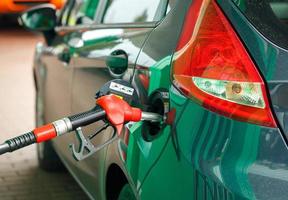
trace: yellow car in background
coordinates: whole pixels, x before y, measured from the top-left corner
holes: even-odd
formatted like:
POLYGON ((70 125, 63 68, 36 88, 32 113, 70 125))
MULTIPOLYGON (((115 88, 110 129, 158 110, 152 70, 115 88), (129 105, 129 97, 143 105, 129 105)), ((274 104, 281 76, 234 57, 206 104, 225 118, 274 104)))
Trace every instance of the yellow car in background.
POLYGON ((46 3, 50 3, 55 5, 57 9, 60 9, 62 7, 66 0, 0 0, 0 14, 7 14, 18 13, 23 11, 30 7, 41 4, 46 3))

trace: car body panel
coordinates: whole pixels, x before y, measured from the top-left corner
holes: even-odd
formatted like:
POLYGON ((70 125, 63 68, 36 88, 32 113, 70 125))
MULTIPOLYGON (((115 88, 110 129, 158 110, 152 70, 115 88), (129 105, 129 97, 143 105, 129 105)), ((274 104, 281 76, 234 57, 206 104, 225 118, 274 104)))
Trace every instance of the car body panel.
MULTIPOLYGON (((288 72, 287 67, 287 61, 288 51, 278 45, 271 42, 252 25, 243 15, 240 10, 236 9, 234 4, 231 2, 227 4, 224 0, 221 4, 229 17, 231 21, 247 47, 251 55, 254 59, 266 82, 270 93, 271 99, 272 107, 283 130, 287 139, 288 135, 288 130, 286 120, 286 113, 288 102, 288 98, 286 94, 287 88, 287 78, 288 72)), ((244 7, 240 6, 242 8, 242 12, 245 12, 244 7)), ((245 1, 241 2, 240 0, 239 4, 242 5, 245 1)))
MULTIPOLYGON (((177 138, 180 157, 174 170, 179 174, 170 180, 169 171, 160 170, 167 167, 172 157, 171 165, 178 149, 170 145, 173 150, 169 149, 168 145, 165 151, 163 161, 159 160, 153 172, 144 184, 142 191, 153 191, 153 183, 156 177, 165 179, 165 180, 157 190, 160 195, 164 194, 167 187, 174 182, 183 174, 187 175, 182 181, 195 182, 191 186, 191 191, 194 186, 195 195, 193 199, 279 199, 285 199, 285 193, 283 190, 287 184, 287 180, 284 175, 287 173, 286 165, 278 165, 285 156, 287 148, 284 140, 279 129, 266 128, 229 119, 210 112, 181 95, 176 89, 172 87, 170 92, 171 106, 176 108, 177 112, 176 123, 177 138), (276 175, 279 171, 283 174, 276 175), (275 142, 277 142, 277 147, 274 146, 275 142), (189 162, 190 168, 186 167, 189 162), (271 156, 272 153, 278 156, 271 156), (195 174, 190 173, 195 170, 195 174)), ((182 187, 176 188, 184 199, 191 199, 192 190, 190 195, 182 184, 182 187)), ((171 168, 170 172, 174 172, 171 168)))
MULTIPOLYGON (((40 52, 42 52, 36 60, 37 62, 33 65, 37 65, 35 69, 36 75, 38 80, 38 92, 43 95, 41 99, 44 111, 43 115, 43 119, 44 123, 51 122, 64 117, 71 114, 71 94, 72 80, 73 70, 58 58, 58 56, 64 49, 68 48, 64 40, 71 35, 67 34, 60 37, 57 35, 51 47, 42 46, 40 52)), ((72 156, 69 151, 65 150, 69 145, 72 141, 66 135, 53 142, 57 143, 61 150, 63 150, 65 158, 72 156)))
MULTIPOLYGON (((153 193, 153 199, 165 198, 166 199, 175 199, 179 196, 183 199, 285 199, 285 194, 284 189, 287 183, 286 174, 287 159, 285 155, 287 151, 286 143, 283 137, 280 129, 266 128, 252 124, 235 121, 210 112, 182 95, 172 86, 170 90, 171 107, 177 110, 176 124, 175 124, 177 136, 174 142, 171 137, 161 157, 151 170, 151 174, 146 179, 140 191, 143 199, 151 198, 151 193, 153 193), (157 184, 157 179, 165 180, 161 184, 157 184), (173 188, 173 192, 167 192, 167 188, 173 188), (177 141, 179 145, 172 145, 177 141), (276 175, 277 172, 282 174, 276 175), (174 183, 181 183, 178 185, 174 183)), ((269 85, 269 79, 274 68, 273 63, 275 54, 278 50, 269 47, 264 39, 265 43, 262 47, 262 50, 264 46, 268 57, 259 54, 259 48, 254 50, 260 58, 265 60, 271 67, 266 67, 266 71, 262 72, 269 85)), ((243 30, 249 23, 235 20, 238 28, 242 30, 244 41, 249 38, 247 29, 243 30)), ((223 6, 225 11, 229 12, 228 16, 232 18, 237 16, 229 5, 228 1, 223 1, 219 4, 223 6)), ((257 45, 252 40, 248 40, 247 44, 252 45, 257 45)))
MULTIPOLYGON (((117 50, 122 50, 126 52, 128 56, 128 69, 123 78, 128 81, 130 80, 133 74, 135 63, 141 48, 145 40, 148 36, 152 28, 119 28, 110 29, 108 25, 106 29, 96 29, 85 31, 80 36, 84 42, 84 46, 74 51, 72 60, 74 72, 73 73, 72 106, 72 112, 75 113, 92 108, 91 105, 95 104, 94 94, 107 82, 116 78, 111 76, 105 63, 108 56, 113 52, 117 50)), ((71 163, 77 166, 77 171, 74 172, 85 187, 86 187, 88 191, 93 192, 92 196, 98 196, 95 186, 99 185, 97 177, 101 176, 101 170, 99 168, 103 162, 106 149, 102 149, 104 150, 80 162, 73 162, 73 158, 70 156, 71 163)), ((111 137, 112 131, 110 128, 108 135, 107 132, 97 136, 93 140, 95 146, 101 144, 111 137)), ((98 125, 89 125, 83 129, 86 136, 92 133, 99 127, 101 123, 96 124, 98 125)))
MULTIPOLYGON (((149 105, 149 96, 158 89, 160 88, 168 91, 170 83, 170 69, 171 55, 176 47, 178 39, 187 7, 188 0, 177 4, 167 15, 163 21, 153 30, 142 49, 137 60, 135 74, 133 78, 133 84, 136 89, 137 90, 141 100, 141 105, 149 105), (161 45, 159 42, 159 38, 161 38, 161 45)), ((134 124, 129 128, 130 134, 127 152, 126 165, 125 165, 129 175, 132 179, 137 191, 139 192, 140 198, 142 198, 141 193, 141 185, 144 183, 147 176, 160 158, 163 150, 169 141, 171 131, 169 126, 167 126, 158 133, 153 139, 149 140, 144 138, 152 135, 144 122, 140 122, 135 124, 134 124)))

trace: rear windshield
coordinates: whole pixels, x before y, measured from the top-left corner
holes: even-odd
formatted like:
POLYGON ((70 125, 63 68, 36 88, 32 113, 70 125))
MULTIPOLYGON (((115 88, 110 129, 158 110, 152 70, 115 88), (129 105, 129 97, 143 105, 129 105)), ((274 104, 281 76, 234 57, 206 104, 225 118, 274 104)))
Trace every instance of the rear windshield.
POLYGON ((277 45, 282 47, 288 49, 288 0, 233 0, 234 2, 241 10, 250 21, 257 29, 259 31, 267 38, 277 45))

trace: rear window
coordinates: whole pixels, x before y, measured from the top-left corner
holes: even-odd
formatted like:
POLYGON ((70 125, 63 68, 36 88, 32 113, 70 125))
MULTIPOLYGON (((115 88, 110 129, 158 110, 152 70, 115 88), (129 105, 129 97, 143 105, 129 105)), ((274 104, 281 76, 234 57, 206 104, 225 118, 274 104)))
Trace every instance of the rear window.
POLYGON ((167 5, 167 0, 109 0, 107 5, 103 19, 103 23, 129 23, 146 22, 150 22, 157 21, 161 19, 165 13, 167 5))
POLYGON ((241 10, 249 20, 257 29, 259 31, 267 38, 277 45, 282 47, 288 49, 288 0, 233 0, 234 2, 241 10))

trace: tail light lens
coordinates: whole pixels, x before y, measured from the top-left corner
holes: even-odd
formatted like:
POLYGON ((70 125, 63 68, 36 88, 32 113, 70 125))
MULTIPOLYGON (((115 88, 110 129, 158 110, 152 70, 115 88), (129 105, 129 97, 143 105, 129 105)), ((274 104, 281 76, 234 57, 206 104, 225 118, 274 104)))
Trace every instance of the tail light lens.
POLYGON ((271 127, 277 127, 270 108, 264 83, 258 71, 237 35, 224 15, 214 0, 194 0, 188 12, 180 39, 175 53, 173 57, 173 84, 186 95, 194 100, 206 108, 217 113, 234 119, 271 127))

